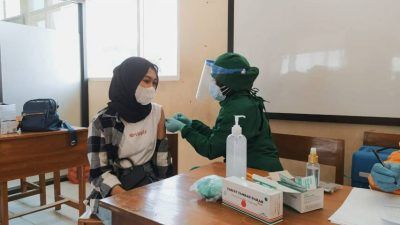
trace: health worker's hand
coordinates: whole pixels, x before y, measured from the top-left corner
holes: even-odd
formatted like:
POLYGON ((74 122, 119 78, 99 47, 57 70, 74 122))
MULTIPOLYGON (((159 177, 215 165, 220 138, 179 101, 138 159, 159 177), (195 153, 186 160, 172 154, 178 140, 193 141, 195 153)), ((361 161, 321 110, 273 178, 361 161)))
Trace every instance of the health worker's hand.
POLYGON ((167 118, 165 121, 165 123, 167 131, 172 132, 177 132, 182 130, 184 126, 186 126, 185 124, 173 118, 167 118))
POLYGON ((186 125, 190 125, 192 124, 192 120, 190 119, 182 113, 179 112, 175 114, 174 113, 173 118, 185 124, 186 125))

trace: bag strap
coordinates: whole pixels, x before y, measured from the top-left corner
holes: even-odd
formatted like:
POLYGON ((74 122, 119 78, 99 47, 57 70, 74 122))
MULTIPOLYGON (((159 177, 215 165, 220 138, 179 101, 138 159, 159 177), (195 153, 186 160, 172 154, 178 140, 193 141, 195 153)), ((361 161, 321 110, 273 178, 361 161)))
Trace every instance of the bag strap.
POLYGON ((115 160, 112 166, 113 168, 113 173, 118 177, 120 177, 120 169, 124 169, 121 165, 121 161, 127 160, 129 163, 130 161, 131 167, 125 169, 128 169, 133 170, 134 165, 133 161, 129 158, 121 158, 116 160, 115 160))
POLYGON ((67 122, 66 121, 62 121, 62 128, 67 129, 70 135, 70 146, 73 146, 77 145, 78 141, 76 132, 74 128, 67 122))
POLYGON ((133 168, 135 166, 133 162, 130 158, 126 157, 127 158, 120 158, 115 161, 113 166, 116 168, 123 169, 124 169, 121 165, 121 161, 125 161, 124 160, 128 161, 131 165, 132 166, 129 168, 133 168))

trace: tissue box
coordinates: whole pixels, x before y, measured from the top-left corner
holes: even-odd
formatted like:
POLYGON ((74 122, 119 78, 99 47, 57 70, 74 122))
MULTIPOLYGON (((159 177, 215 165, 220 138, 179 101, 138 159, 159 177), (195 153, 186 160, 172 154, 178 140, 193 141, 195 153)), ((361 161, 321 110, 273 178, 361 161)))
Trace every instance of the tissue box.
POLYGON ((302 193, 284 193, 283 196, 283 202, 284 204, 293 208, 298 211, 298 212, 303 213, 323 208, 324 204, 324 190, 323 188, 319 188, 317 189, 312 190, 302 193))
POLYGON ((17 132, 18 123, 16 120, 16 108, 15 104, 12 104, 8 105, 0 105, 0 134, 4 134, 13 133, 17 132))
POLYGON ((278 222, 282 220, 283 216, 283 196, 282 191, 276 190, 271 190, 264 187, 258 184, 251 182, 235 177, 228 177, 223 180, 222 198, 223 204, 237 210, 265 223, 269 224, 273 224, 278 222))

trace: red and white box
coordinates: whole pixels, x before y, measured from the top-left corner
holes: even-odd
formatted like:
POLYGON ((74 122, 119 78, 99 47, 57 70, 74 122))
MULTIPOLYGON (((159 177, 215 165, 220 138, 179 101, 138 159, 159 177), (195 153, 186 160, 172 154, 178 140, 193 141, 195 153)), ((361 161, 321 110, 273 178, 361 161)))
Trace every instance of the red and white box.
POLYGON ((228 206, 265 223, 270 224, 274 224, 282 221, 283 215, 283 196, 282 191, 276 190, 268 189, 258 184, 236 177, 228 177, 223 180, 222 198, 223 204, 228 206))

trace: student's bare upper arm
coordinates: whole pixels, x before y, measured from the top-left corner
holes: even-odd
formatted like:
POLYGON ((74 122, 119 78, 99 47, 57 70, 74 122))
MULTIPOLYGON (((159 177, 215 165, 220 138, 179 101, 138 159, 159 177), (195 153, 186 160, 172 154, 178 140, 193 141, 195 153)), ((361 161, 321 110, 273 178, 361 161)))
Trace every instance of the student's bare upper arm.
POLYGON ((161 115, 160 120, 158 125, 157 134, 157 139, 159 140, 164 139, 166 135, 165 124, 165 117, 163 109, 161 107, 161 115))

